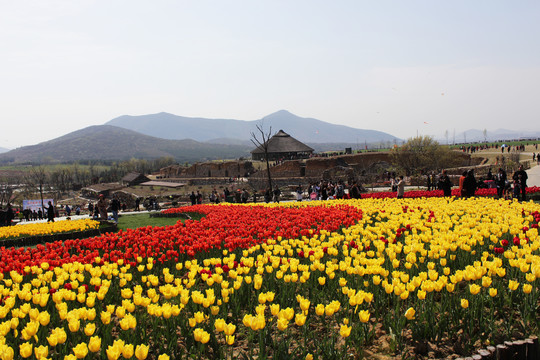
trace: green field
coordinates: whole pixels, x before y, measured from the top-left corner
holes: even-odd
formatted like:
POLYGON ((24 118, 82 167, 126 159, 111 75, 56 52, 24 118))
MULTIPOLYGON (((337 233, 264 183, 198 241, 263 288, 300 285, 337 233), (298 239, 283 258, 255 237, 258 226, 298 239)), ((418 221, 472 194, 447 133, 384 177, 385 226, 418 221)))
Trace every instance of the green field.
MULTIPOLYGON (((126 215, 122 215, 119 217, 118 228, 123 230, 130 229, 135 229, 140 227, 151 226, 162 226, 175 225, 179 221, 185 222, 185 219, 181 218, 172 218, 150 217, 150 213, 140 213, 142 214, 126 215)), ((189 214, 194 220, 198 220, 203 216, 199 214, 189 214)))

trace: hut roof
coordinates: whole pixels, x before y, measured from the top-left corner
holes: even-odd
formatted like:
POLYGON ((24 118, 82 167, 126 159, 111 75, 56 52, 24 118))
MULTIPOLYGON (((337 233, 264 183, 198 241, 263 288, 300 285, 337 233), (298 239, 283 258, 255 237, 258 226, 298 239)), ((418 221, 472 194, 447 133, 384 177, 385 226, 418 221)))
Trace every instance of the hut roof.
POLYGON ((137 180, 146 181, 150 180, 147 177, 140 173, 136 172, 133 172, 129 173, 122 178, 122 181, 127 182, 131 182, 137 180))
MULTIPOLYGON (((294 138, 289 135, 282 130, 281 130, 273 136, 268 140, 268 153, 279 153, 302 152, 312 152, 315 150, 294 138)), ((264 150, 262 146, 260 146, 250 152, 253 154, 264 153, 264 150)))

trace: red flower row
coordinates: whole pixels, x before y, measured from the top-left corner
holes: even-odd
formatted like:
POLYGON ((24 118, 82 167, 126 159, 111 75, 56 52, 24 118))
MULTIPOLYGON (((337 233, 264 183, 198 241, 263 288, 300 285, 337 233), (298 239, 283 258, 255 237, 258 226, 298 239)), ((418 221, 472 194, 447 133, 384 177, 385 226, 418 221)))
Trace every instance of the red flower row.
MULTIPOLYGON (((423 198, 436 197, 443 197, 444 195, 442 190, 434 190, 430 191, 424 190, 412 190, 404 193, 404 198, 418 198, 425 197, 423 198)), ((396 198, 396 192, 386 192, 379 192, 364 194, 363 193, 362 198, 396 198)), ((493 188, 487 189, 477 189, 474 196, 481 197, 493 197, 497 195, 497 189, 493 188)), ((540 187, 535 186, 531 187, 526 187, 526 194, 540 193, 540 187)), ((459 189, 453 189, 451 193, 452 196, 459 197, 461 196, 459 189)))
POLYGON ((253 206, 253 207, 225 205, 220 206, 198 205, 170 210, 166 212, 197 212, 207 215, 199 221, 187 220, 183 225, 180 221, 174 226, 158 227, 147 227, 107 234, 89 239, 61 241, 40 245, 33 249, 15 248, 0 248, 0 272, 16 271, 22 272, 25 266, 40 265, 43 261, 54 267, 71 262, 92 263, 96 257, 101 257, 103 261, 115 261, 122 259, 136 266, 136 257, 152 257, 161 262, 172 260, 178 261, 180 257, 190 256, 213 249, 227 249, 231 251, 237 248, 247 248, 264 242, 270 238, 297 238, 324 230, 335 231, 342 227, 349 227, 362 218, 361 209, 348 205, 305 207, 297 208, 253 206))

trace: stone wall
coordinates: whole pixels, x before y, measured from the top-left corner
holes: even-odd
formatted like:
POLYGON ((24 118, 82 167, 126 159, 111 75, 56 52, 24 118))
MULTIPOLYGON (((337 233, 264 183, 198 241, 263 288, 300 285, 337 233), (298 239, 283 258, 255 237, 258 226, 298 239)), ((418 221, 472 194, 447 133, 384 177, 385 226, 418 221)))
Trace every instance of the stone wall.
MULTIPOLYGON (((276 166, 270 168, 272 177, 298 177, 302 176, 302 168, 304 168, 304 163, 300 160, 289 160, 291 161, 286 161, 276 166)), ((260 171, 266 174, 266 167, 260 170, 260 171)))
POLYGON ((227 162, 215 162, 197 163, 187 167, 179 165, 172 165, 160 170, 159 176, 164 179, 169 178, 187 178, 220 177, 228 178, 231 177, 244 177, 255 172, 252 162, 248 161, 231 161, 227 162))
POLYGON ((306 160, 306 164, 305 175, 307 177, 322 178, 323 173, 327 170, 332 168, 341 167, 348 167, 349 164, 340 157, 333 157, 329 158, 313 158, 306 160))

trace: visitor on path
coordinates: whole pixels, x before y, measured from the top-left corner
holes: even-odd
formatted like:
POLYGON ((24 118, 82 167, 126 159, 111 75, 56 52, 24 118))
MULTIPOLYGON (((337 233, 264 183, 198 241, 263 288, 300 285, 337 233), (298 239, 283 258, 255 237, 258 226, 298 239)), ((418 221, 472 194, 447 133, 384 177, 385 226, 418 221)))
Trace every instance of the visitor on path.
POLYGON ((51 201, 48 202, 47 213, 47 222, 54 222, 55 214, 55 210, 53 205, 51 201))
POLYGON ((297 202, 301 202, 303 197, 303 191, 301 185, 298 185, 297 189, 296 187, 296 196, 297 202))
POLYGON ((506 187, 507 177, 507 175, 503 168, 499 168, 499 170, 496 177, 497 197, 500 198, 502 197, 506 187))
POLYGON ((446 170, 443 170, 439 178, 438 184, 438 188, 443 191, 445 197, 447 197, 451 196, 451 193, 452 183, 448 175, 446 170))
POLYGON ((397 197, 398 199, 402 199, 404 195, 405 184, 404 177, 402 174, 399 178, 399 179, 396 186, 397 186, 397 197))
POLYGON ((117 222, 118 224, 118 214, 120 210, 121 205, 119 201, 115 196, 111 202, 111 208, 112 216, 116 224, 117 222))
POLYGON ((196 205, 196 201, 197 199, 195 194, 194 191, 192 191, 190 197, 191 205, 196 205))
POLYGON ((12 221, 15 217, 15 214, 12 207, 11 203, 9 203, 7 204, 6 215, 6 224, 7 226, 11 226, 12 225, 12 221))
POLYGON ((339 179, 338 184, 335 189, 335 198, 338 199, 343 199, 343 198, 345 194, 344 190, 344 186, 341 180, 340 181, 339 179))
POLYGON ((277 184, 273 192, 273 201, 277 203, 279 203, 281 192, 277 184))
POLYGON ((140 211, 140 199, 138 196, 135 201, 135 211, 140 211))
POLYGON ((247 202, 249 198, 249 194, 245 188, 242 189, 241 198, 241 202, 243 203, 247 203, 247 202))
POLYGON ((514 182, 518 181, 519 183, 521 196, 518 200, 525 201, 526 199, 526 189, 527 185, 526 184, 528 177, 527 172, 523 169, 523 165, 520 165, 517 171, 513 174, 513 178, 514 182))
POLYGON ((107 210, 108 205, 103 194, 100 194, 99 197, 98 201, 96 205, 97 208, 99 213, 99 218, 102 220, 106 220, 108 219, 107 210))
POLYGON ((467 173, 467 175, 464 181, 463 187, 464 189, 465 197, 471 197, 475 195, 475 192, 477 187, 477 183, 476 179, 474 175, 474 172, 471 168, 467 173))
POLYGON ((459 179, 459 193, 461 197, 463 197, 465 196, 464 187, 464 182, 466 178, 467 174, 467 171, 463 171, 463 172, 459 179))

